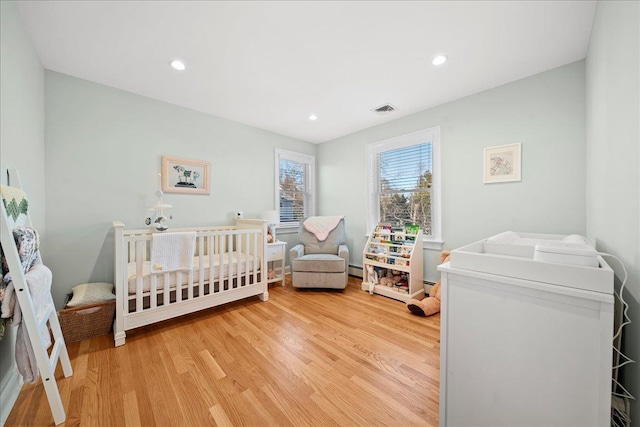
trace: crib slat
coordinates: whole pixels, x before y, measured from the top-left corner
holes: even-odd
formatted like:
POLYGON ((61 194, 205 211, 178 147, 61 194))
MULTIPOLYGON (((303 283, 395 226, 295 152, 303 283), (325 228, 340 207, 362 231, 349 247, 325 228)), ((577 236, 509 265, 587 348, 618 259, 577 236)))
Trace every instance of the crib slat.
POLYGON ((240 257, 241 241, 238 235, 231 238, 235 242, 235 246, 232 253, 233 255, 232 261, 234 265, 234 276, 236 279, 234 286, 234 288, 240 287, 240 273, 241 275, 240 266, 240 257))
MULTIPOLYGON (((263 254, 258 251, 259 245, 259 239, 266 239, 266 236, 264 236, 260 233, 254 233, 254 244, 253 263, 254 261, 253 268, 253 284, 256 284, 258 281, 258 257, 263 257, 267 254, 263 254)), ((264 270, 259 273, 262 274, 265 281, 266 279, 264 270)))
POLYGON ((150 290, 150 308, 152 309, 157 307, 157 277, 156 273, 151 275, 150 290))
POLYGON ((209 236, 208 241, 208 245, 209 267, 209 293, 211 294, 215 292, 215 266, 214 257, 215 253, 214 248, 215 239, 213 236, 209 236))
POLYGON ((245 285, 251 285, 251 274, 254 272, 251 269, 251 259, 249 258, 253 252, 253 246, 251 240, 251 234, 247 234, 246 241, 247 239, 247 246, 245 264, 244 270, 245 272, 245 285))
POLYGON ((251 245, 251 249, 250 254, 252 258, 247 261, 248 269, 251 269, 248 275, 248 279, 250 284, 256 284, 256 260, 258 255, 256 249, 256 245, 257 237, 255 233, 251 233, 249 237, 251 245))
POLYGON ((258 246, 256 246, 256 245, 258 241, 258 234, 254 233, 252 235, 252 277, 252 284, 255 284, 256 282, 258 272, 256 267, 258 266, 257 261, 257 260, 260 255, 259 256, 258 246))
POLYGON ((222 291, 226 291, 232 288, 232 284, 229 279, 231 276, 230 260, 231 261, 229 252, 230 246, 228 242, 229 238, 226 234, 221 238, 224 243, 224 256, 227 257, 223 260, 223 264, 220 269, 221 281, 224 279, 225 285, 222 291))
POLYGON ((246 233, 243 237, 245 243, 244 244, 245 249, 243 253, 244 259, 243 286, 250 284, 249 278, 251 273, 250 270, 250 258, 249 260, 251 250, 250 241, 250 235, 246 233))
POLYGON ((241 271, 242 241, 242 235, 236 235, 236 252, 235 250, 236 255, 234 259, 236 263, 236 287, 240 287, 241 285, 242 269, 241 271))
POLYGON ((150 251, 150 240, 144 242, 143 247, 142 259, 145 261, 149 259, 148 254, 150 251))
POLYGON ((182 300, 182 271, 177 271, 173 274, 175 274, 176 280, 176 288, 175 286, 176 292, 176 302, 181 302, 182 300))
POLYGON ((129 262, 135 262, 135 249, 136 241, 130 241, 129 244, 129 262))
POLYGON ((252 250, 251 245, 250 234, 246 234, 242 236, 244 240, 244 244, 245 248, 243 252, 244 260, 244 265, 243 280, 242 284, 245 286, 250 284, 251 271, 250 266, 250 258, 252 250))
POLYGON ((228 234, 227 239, 228 245, 227 243, 228 267, 228 273, 227 277, 228 283, 228 291, 235 287, 234 286, 233 281, 233 277, 237 274, 234 270, 234 259, 233 254, 234 248, 233 243, 233 239, 232 235, 228 234))
POLYGON ((246 263, 247 259, 246 257, 246 253, 248 249, 248 245, 246 235, 239 234, 238 239, 241 243, 241 250, 239 250, 239 256, 238 260, 239 268, 238 276, 239 274, 238 285, 243 287, 245 281, 247 272, 246 263))
MULTIPOLYGON (((128 265, 130 257, 130 245, 123 241, 120 245, 123 251, 121 256, 122 260, 118 260, 115 262, 119 262, 124 263, 120 269, 120 279, 116 279, 116 284, 120 281, 121 287, 121 294, 120 299, 122 306, 122 310, 125 315, 129 313, 129 297, 130 299, 129 290, 129 277, 127 265, 128 265)), ((117 289, 116 294, 117 296, 117 289)), ((117 273, 117 267, 116 270, 117 273)))
POLYGON ((222 235, 218 238, 219 244, 219 249, 218 256, 219 260, 218 265, 218 275, 219 287, 218 292, 224 292, 225 288, 225 280, 227 276, 227 272, 225 270, 226 266, 225 257, 224 259, 225 253, 226 237, 222 235))
POLYGON ((164 285, 163 300, 163 305, 167 307, 170 303, 170 273, 164 273, 163 278, 164 285))
POLYGON ((136 311, 141 312, 143 308, 143 266, 144 260, 142 256, 143 254, 143 247, 145 243, 144 241, 137 241, 135 244, 135 252, 136 274, 136 311))
POLYGON ((198 291, 198 296, 201 297, 204 291, 204 261, 205 257, 204 246, 205 236, 200 236, 198 240, 199 261, 198 265, 199 271, 199 275, 197 287, 198 291))
POLYGON ((224 236, 217 236, 216 238, 218 245, 218 260, 219 258, 218 267, 218 275, 217 273, 218 281, 218 292, 224 292, 224 275, 223 273, 225 264, 224 263, 223 254, 224 236))

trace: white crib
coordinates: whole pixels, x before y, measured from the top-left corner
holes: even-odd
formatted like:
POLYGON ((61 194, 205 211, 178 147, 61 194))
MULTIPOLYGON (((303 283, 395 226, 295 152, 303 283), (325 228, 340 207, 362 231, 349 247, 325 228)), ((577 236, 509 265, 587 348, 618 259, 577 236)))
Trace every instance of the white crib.
POLYGON ((192 271, 186 272, 179 271, 159 273, 150 273, 150 248, 153 229, 125 230, 122 222, 114 222, 115 236, 115 269, 116 315, 114 326, 114 338, 116 346, 124 345, 126 336, 125 331, 182 315, 256 295, 264 302, 268 299, 266 256, 267 221, 261 220, 243 219, 237 221, 236 226, 225 226, 175 229, 170 231, 196 231, 196 252, 192 271))

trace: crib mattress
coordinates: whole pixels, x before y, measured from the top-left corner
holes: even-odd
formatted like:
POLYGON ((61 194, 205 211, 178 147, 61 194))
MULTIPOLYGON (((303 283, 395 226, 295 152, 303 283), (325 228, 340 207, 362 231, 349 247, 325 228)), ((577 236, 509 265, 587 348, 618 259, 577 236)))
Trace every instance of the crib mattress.
MULTIPOLYGON (((222 278, 234 277, 238 274, 244 274, 247 267, 247 257, 248 259, 248 268, 247 273, 252 273, 254 265, 254 257, 258 272, 260 269, 260 258, 249 255, 233 253, 231 263, 229 259, 229 253, 223 253, 221 268, 219 255, 214 256, 213 274, 214 280, 218 280, 222 271, 222 278), (231 274, 228 273, 231 266, 231 274)), ((166 273, 152 274, 150 271, 150 261, 145 261, 142 266, 143 292, 150 292, 151 275, 156 275, 157 291, 162 292, 165 286, 164 279, 166 273)), ((128 264, 128 290, 129 294, 136 294, 136 288, 137 276, 136 271, 137 267, 135 261, 128 264)), ((204 283, 209 283, 211 266, 209 264, 210 256, 205 256, 203 260, 204 276, 204 283)), ((195 255, 193 265, 193 283, 197 284, 199 280, 200 270, 199 257, 195 255)), ((176 271, 169 274, 169 284, 170 288, 175 288, 179 275, 176 271)), ((189 276, 187 272, 182 272, 182 276, 181 285, 187 285, 189 276)))

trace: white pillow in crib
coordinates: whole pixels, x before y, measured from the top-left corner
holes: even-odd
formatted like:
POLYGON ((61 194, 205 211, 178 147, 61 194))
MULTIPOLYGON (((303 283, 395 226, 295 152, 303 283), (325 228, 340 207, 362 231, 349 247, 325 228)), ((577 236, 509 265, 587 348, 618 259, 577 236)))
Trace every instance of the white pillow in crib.
POLYGON ((92 283, 81 284, 73 287, 73 295, 71 299, 67 304, 68 307, 74 307, 92 304, 112 300, 117 297, 112 293, 114 285, 111 283, 96 282, 92 283))

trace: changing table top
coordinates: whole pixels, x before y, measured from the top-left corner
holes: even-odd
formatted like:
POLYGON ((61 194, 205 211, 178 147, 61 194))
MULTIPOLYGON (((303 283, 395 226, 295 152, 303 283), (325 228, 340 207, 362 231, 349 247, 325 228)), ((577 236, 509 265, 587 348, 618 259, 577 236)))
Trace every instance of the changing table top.
POLYGON ((438 268, 443 271, 458 270, 473 271, 533 281, 608 294, 613 294, 613 271, 587 240, 584 236, 523 233, 508 231, 451 251, 450 264, 438 268), (577 259, 579 263, 592 258, 598 267, 566 263, 567 257, 577 259))

